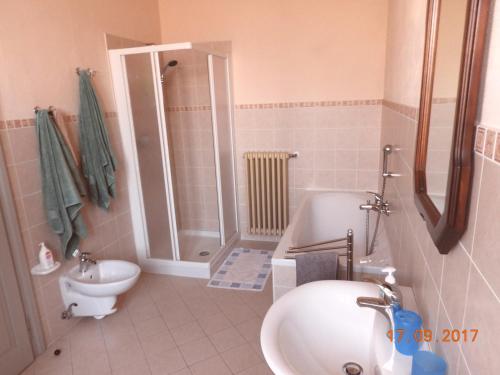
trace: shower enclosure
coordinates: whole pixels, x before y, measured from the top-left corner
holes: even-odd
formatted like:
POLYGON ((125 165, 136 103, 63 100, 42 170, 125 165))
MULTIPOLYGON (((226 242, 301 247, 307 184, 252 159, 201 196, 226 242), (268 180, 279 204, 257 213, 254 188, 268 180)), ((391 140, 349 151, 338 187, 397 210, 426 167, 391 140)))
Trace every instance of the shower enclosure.
POLYGON ((211 269, 224 252, 239 236, 237 213, 233 133, 228 56, 212 52, 209 44, 180 43, 109 50, 112 75, 123 146, 136 249, 141 266, 147 271, 197 277, 210 277, 211 269))

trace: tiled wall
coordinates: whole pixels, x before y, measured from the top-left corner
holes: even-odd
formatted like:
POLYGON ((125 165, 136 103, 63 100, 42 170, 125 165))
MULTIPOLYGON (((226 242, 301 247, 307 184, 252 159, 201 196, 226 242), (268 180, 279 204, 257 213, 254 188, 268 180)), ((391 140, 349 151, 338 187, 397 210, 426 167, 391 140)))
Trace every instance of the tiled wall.
MULTIPOLYGON (((404 175, 388 184, 387 197, 392 203, 393 214, 385 221, 395 254, 396 264, 401 283, 412 284, 426 327, 440 337, 443 329, 479 329, 478 340, 474 343, 431 343, 435 350, 445 357, 450 367, 449 374, 472 374, 489 373, 500 367, 500 362, 490 344, 500 333, 500 325, 496 324, 500 311, 500 279, 498 275, 500 218, 498 191, 500 187, 500 163, 487 156, 483 156, 483 146, 486 154, 491 155, 494 145, 488 146, 488 142, 478 142, 480 152, 476 152, 472 197, 468 229, 458 245, 448 255, 440 255, 428 233, 426 226, 416 209, 413 194, 413 166, 417 121, 384 105, 382 117, 382 142, 400 145, 402 149, 394 155, 391 169, 404 175)), ((494 130, 488 130, 489 138, 493 142, 499 136, 494 130)), ((500 160, 500 142, 497 142, 497 160, 500 160)))
POLYGON ((262 104, 258 105, 237 105, 235 112, 236 142, 236 156, 238 172, 241 236, 248 237, 247 211, 246 172, 242 154, 247 151, 286 151, 299 153, 298 158, 290 159, 289 166, 290 202, 290 211, 292 216, 306 189, 363 190, 377 190, 380 149, 381 101, 376 100, 262 104))
MULTIPOLYGON (((0 143, 5 157, 16 206, 21 232, 27 259, 30 267, 38 263, 38 243, 45 241, 46 245, 54 251, 56 259, 61 260, 59 240, 47 223, 42 198, 36 130, 32 119, 0 121, 0 143)), ((126 182, 122 172, 124 169, 121 163, 122 158, 116 117, 115 113, 107 113, 107 119, 111 140, 118 159, 117 184, 117 198, 111 202, 111 209, 107 212, 86 201, 82 212, 90 235, 80 244, 83 250, 92 252, 96 258, 107 258, 136 260, 130 216, 126 182)), ((59 290, 58 279, 60 275, 76 264, 75 259, 64 263, 63 267, 48 276, 32 276, 34 290, 41 316, 46 342, 50 343, 63 334, 79 320, 77 319, 66 321, 60 319, 60 314, 64 309, 59 290)), ((67 130, 71 145, 77 150, 77 138, 75 116, 64 116, 64 121, 60 121, 60 127, 67 130)))
POLYGON ((412 35, 422 35, 425 25, 425 14, 426 2, 422 0, 413 0, 407 2, 391 1, 389 5, 389 40, 387 53, 386 94, 382 112, 382 144, 389 143, 397 145, 400 150, 392 155, 391 169, 402 174, 400 178, 392 179, 387 187, 387 198, 391 201, 393 214, 384 221, 391 240, 400 282, 413 286, 419 308, 424 318, 425 326, 441 339, 443 329, 479 329, 477 341, 453 343, 431 342, 432 347, 448 361, 450 375, 486 374, 497 372, 500 367, 500 358, 494 344, 500 333, 498 318, 500 314, 500 278, 498 273, 500 232, 500 199, 498 193, 500 186, 500 142, 496 141, 500 127, 497 117, 499 96, 497 74, 500 51, 498 40, 500 36, 500 8, 497 2, 492 13, 493 25, 490 30, 490 39, 487 50, 480 109, 478 119, 473 183, 468 228, 458 244, 446 255, 440 255, 428 233, 425 223, 418 213, 414 202, 413 169, 417 124, 417 118, 423 49, 423 40, 408 42, 412 35), (407 35, 406 41, 397 39, 394 35, 407 35))

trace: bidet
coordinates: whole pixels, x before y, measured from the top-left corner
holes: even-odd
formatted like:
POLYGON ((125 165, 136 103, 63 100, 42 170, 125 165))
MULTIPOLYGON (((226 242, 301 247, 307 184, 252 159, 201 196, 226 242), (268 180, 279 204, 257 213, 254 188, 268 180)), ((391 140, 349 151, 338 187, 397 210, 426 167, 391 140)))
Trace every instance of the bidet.
MULTIPOLYGON (((79 265, 72 268, 59 278, 60 289, 65 307, 68 308, 73 304, 72 312, 73 316, 92 316, 98 320, 117 311, 115 307, 117 296, 126 292, 136 284, 140 274, 140 267, 132 262, 117 260, 113 260, 93 261, 91 262, 86 261, 83 271, 79 265)), ((90 259, 90 254, 86 253, 86 258, 90 259)))

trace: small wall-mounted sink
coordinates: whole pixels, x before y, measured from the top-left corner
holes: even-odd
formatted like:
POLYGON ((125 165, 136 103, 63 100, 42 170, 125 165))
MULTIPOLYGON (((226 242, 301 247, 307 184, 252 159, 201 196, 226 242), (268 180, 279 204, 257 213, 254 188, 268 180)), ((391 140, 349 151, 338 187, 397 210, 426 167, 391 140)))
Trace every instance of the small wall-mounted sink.
MULTIPOLYGON (((363 282, 333 281, 319 281, 301 286, 287 293, 272 305, 264 320, 261 332, 261 344, 266 361, 276 375, 307 375, 356 374, 358 365, 365 375, 401 375, 410 374, 411 366, 411 357, 398 354, 386 334, 391 327, 388 319, 380 313, 372 309, 359 307, 356 303, 357 296, 379 297, 379 290, 375 285, 363 282), (347 365, 353 371, 349 373, 343 369, 347 365)), ((415 304, 410 288, 403 288, 406 308, 414 308, 415 304)))

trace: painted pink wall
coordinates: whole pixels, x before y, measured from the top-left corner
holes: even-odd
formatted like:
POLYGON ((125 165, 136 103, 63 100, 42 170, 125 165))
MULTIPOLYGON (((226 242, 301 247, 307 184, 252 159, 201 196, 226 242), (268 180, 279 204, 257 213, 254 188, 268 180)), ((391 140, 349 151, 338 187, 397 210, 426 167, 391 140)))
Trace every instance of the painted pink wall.
MULTIPOLYGON (((42 201, 40 174, 35 127, 28 121, 9 121, 5 120, 34 119, 33 107, 55 105, 59 114, 74 115, 78 110, 78 78, 75 72, 76 66, 89 67, 98 70, 94 82, 107 116, 107 123, 112 144, 119 163, 117 175, 117 196, 108 212, 99 209, 87 202, 83 215, 89 230, 89 237, 81 243, 82 248, 93 253, 96 258, 136 259, 130 216, 126 183, 121 165, 122 155, 117 120, 115 115, 111 83, 109 76, 104 33, 108 32, 132 39, 157 42, 160 38, 160 27, 156 0, 86 0, 85 3, 62 0, 31 1, 27 0, 2 0, 0 15, 0 110, 0 150, 5 156, 27 259, 30 267, 37 263, 37 244, 42 241, 56 251, 55 257, 60 260, 59 241, 47 223, 42 201)), ((64 309, 59 290, 58 277, 76 263, 74 259, 49 276, 33 277, 32 281, 47 344, 52 343, 67 332, 79 319, 61 320, 60 313, 64 309)), ((73 147, 77 149, 76 123, 71 116, 60 116, 59 126, 67 131, 73 147)))
POLYGON ((0 16, 0 35, 9 37, 0 38, 0 119, 5 120, 32 117, 32 110, 35 105, 45 106, 52 105, 66 112, 75 113, 77 109, 77 77, 75 73, 75 67, 90 67, 97 70, 98 74, 95 81, 106 110, 114 109, 112 90, 108 70, 104 33, 110 33, 136 40, 151 42, 158 42, 160 38, 160 27, 156 0, 108 0, 104 1, 90 0, 83 2, 59 0, 32 1, 28 0, 8 0, 2 2, 0 16))
POLYGON ((310 2, 295 0, 259 0, 249 1, 215 0, 182 1, 174 0, 159 0, 163 42, 231 40, 233 49, 235 104, 351 99, 380 99, 383 95, 387 6, 387 0, 365 1, 317 0, 310 2))

